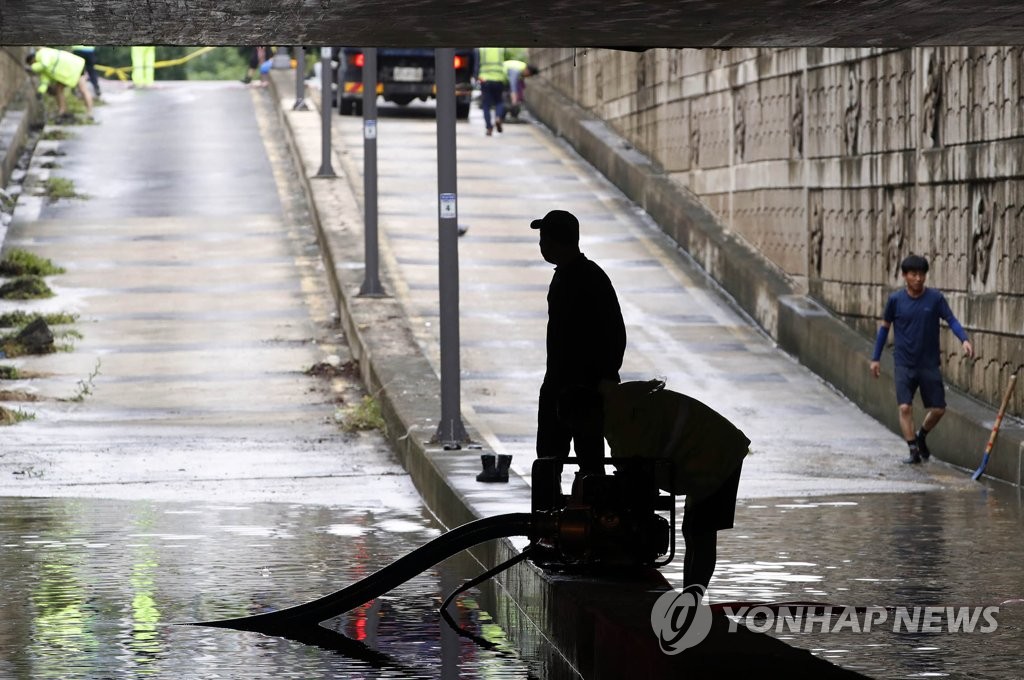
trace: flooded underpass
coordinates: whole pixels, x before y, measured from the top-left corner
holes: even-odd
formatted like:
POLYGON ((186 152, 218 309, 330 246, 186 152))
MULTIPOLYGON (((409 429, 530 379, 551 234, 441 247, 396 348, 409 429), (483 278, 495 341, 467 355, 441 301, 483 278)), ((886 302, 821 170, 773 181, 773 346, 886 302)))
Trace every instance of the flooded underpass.
POLYGON ((468 556, 450 559, 379 598, 325 624, 340 635, 330 640, 336 650, 256 633, 176 624, 251 614, 297 604, 361 579, 440 534, 427 513, 415 509, 287 504, 164 503, 85 499, 0 498, 0 579, 6 592, 0 603, 0 678, 310 678, 315 677, 492 678, 565 677, 539 661, 521 658, 471 592, 458 600, 456 617, 468 630, 498 645, 491 651, 453 633, 436 612, 445 595, 482 569, 468 556))
MULTIPOLYGON (((439 534, 381 433, 354 436, 338 432, 339 417, 365 396, 356 385, 310 375, 311 366, 352 366, 324 285, 319 251, 292 188, 275 195, 249 107, 270 105, 261 96, 233 87, 169 85, 149 93, 111 92, 101 125, 76 130, 61 170, 93 197, 79 205, 43 205, 40 220, 13 225, 8 242, 53 258, 70 270, 56 281, 55 307, 80 313, 83 336, 73 351, 18 362, 39 375, 22 388, 41 397, 30 406, 35 419, 3 432, 0 446, 0 678, 575 677, 537 633, 507 644, 488 617, 514 605, 489 585, 460 599, 460 620, 472 631, 502 644, 490 652, 448 631, 435 612, 444 596, 482 568, 469 559, 451 560, 330 624, 339 634, 332 649, 251 633, 176 625, 190 621, 252 614, 301 603, 355 582, 439 534), (249 134, 237 147, 254 154, 234 169, 218 169, 201 135, 221 137, 234 128, 249 134), (148 121, 169 103, 177 107, 165 154, 139 154, 129 141, 153 135, 148 121), (118 183, 94 163, 118 148, 134 160, 117 165, 118 183), (168 180, 160 192, 136 193, 154 177, 168 180), (191 245, 187 250, 167 247, 168 233, 191 245), (203 156, 184 153, 193 137, 203 156), (218 219, 190 214, 210 209, 218 219)), ((897 463, 904 444, 801 372, 730 311, 721 311, 706 292, 686 293, 660 278, 696 279, 661 254, 624 257, 623 242, 649 248, 636 228, 625 242, 610 219, 607 233, 588 244, 604 261, 621 262, 624 297, 640 292, 666 309, 633 308, 631 378, 659 374, 715 404, 757 439, 758 448, 745 465, 735 531, 722 532, 710 601, 752 611, 760 602, 884 608, 890 621, 865 633, 847 626, 825 633, 767 626, 766 614, 740 623, 871 677, 1021 677, 1021 500, 1015 491, 978 484, 938 461, 912 470, 897 463), (998 607, 998 629, 986 633, 892 632, 896 607, 998 607), (641 333, 639 321, 664 313, 666 321, 641 333), (626 278, 640 268, 651 274, 651 282, 626 278)), ((488 415, 489 444, 515 455, 514 472, 528 473, 543 332, 525 327, 544 316, 537 310, 499 307, 466 295, 467 396, 479 424, 488 415), (512 337, 514 364, 482 332, 512 337)), ((484 275, 504 277, 513 269, 512 289, 536 292, 518 298, 495 286, 504 300, 542 305, 545 284, 525 280, 536 257, 533 235, 519 235, 535 207, 506 221, 514 237, 481 219, 461 242, 474 275, 467 291, 492 290, 484 275)), ((425 235, 409 227, 403 256, 420 274, 409 290, 432 294, 435 268, 422 265, 425 235)), ((519 502, 505 487, 475 485, 471 492, 491 509, 519 502)), ((682 546, 664 572, 671 585, 681 584, 682 546)), ((284 154, 280 137, 267 148, 278 176, 284 154)), ((402 162, 424 183, 403 145, 402 162)), ((614 203, 599 186, 597 207, 614 203)), ((397 189, 388 200, 412 203, 397 189)))
MULTIPOLYGON (((377 503, 323 506, 293 503, 189 503, 83 499, 3 498, 0 502, 0 575, 6 596, 0 602, 0 677, 23 678, 194 677, 553 678, 574 676, 552 651, 533 656, 545 643, 540 632, 531 640, 508 640, 484 603, 504 596, 492 582, 459 598, 456 618, 470 631, 498 644, 486 650, 448 630, 436 612, 442 598, 483 568, 465 554, 426 571, 391 592, 324 625, 338 633, 333 649, 249 632, 175 625, 192 621, 249 615, 302 603, 362 579, 441 533, 426 511, 415 506, 388 508, 377 503)), ((718 570, 710 588, 710 602, 737 612, 765 603, 814 603, 837 608, 829 622, 793 627, 755 615, 738 623, 873 678, 922 677, 1017 678, 1024 672, 1019 652, 1024 626, 1024 580, 1019 571, 1024 504, 1018 489, 980 485, 972 491, 747 500, 738 507, 736 530, 720 534, 718 570), (896 610, 930 607, 969 607, 979 625, 972 632, 895 627, 896 610), (887 616, 867 631, 855 622, 837 628, 840 606, 887 608, 887 616), (986 631, 979 610, 994 606, 995 630, 986 631)), ((682 555, 662 570, 670 584, 681 585, 682 555)))

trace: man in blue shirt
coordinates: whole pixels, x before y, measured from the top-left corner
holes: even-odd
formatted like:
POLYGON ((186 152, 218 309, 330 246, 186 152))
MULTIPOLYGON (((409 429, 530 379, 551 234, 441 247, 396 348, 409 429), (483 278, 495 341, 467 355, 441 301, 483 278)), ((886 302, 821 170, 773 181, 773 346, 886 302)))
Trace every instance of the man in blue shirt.
POLYGON ((937 424, 944 414, 946 404, 940 368, 939 339, 939 319, 944 320, 962 344, 963 351, 969 358, 974 356, 974 351, 966 333, 952 312, 944 295, 938 290, 924 287, 929 266, 925 257, 911 254, 900 264, 906 288, 892 294, 887 301, 869 369, 876 379, 880 376, 880 359, 891 326, 896 326, 894 346, 895 383, 901 429, 909 448, 909 457, 902 461, 907 464, 917 464, 928 459, 930 453, 926 444, 926 436, 937 424), (912 402, 915 393, 919 388, 927 412, 920 428, 915 435, 912 402))

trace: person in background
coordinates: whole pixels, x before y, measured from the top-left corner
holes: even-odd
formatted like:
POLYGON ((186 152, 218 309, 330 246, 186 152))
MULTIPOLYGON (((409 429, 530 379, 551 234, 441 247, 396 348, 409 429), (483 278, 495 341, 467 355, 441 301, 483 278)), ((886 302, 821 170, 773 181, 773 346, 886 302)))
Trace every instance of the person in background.
POLYGON ((85 61, 85 73, 93 89, 94 98, 98 99, 101 97, 101 93, 98 76, 95 67, 95 46, 76 45, 71 48, 72 53, 84 59, 85 61))
POLYGON ((480 47, 477 51, 474 67, 474 75, 479 83, 481 91, 481 107, 483 111, 487 137, 491 136, 494 129, 501 133, 504 114, 503 94, 506 84, 506 77, 503 65, 505 58, 504 48, 488 47, 480 47), (495 111, 494 118, 492 124, 492 107, 495 111))
POLYGON ((909 449, 909 456, 901 462, 908 464, 919 464, 931 456, 925 438, 944 415, 946 405, 943 382, 940 370, 939 321, 944 320, 961 343, 964 354, 973 358, 974 350, 967 334, 952 312, 945 297, 939 290, 924 286, 929 266, 926 258, 918 255, 909 255, 900 265, 906 287, 890 295, 884 310, 869 368, 875 378, 880 377, 880 359, 891 327, 895 326, 894 355, 894 375, 901 430, 909 449), (918 389, 927 412, 919 429, 914 433, 913 398, 918 389))
POLYGON ((271 58, 271 48, 268 46, 260 45, 241 48, 247 55, 248 61, 247 71, 241 81, 244 85, 252 82, 254 74, 261 73, 261 68, 264 63, 271 58))
POLYGON ((518 117, 524 98, 526 78, 536 74, 540 70, 537 66, 528 64, 524 61, 513 59, 508 59, 503 62, 503 67, 505 72, 508 85, 509 102, 508 111, 514 119, 518 117))
POLYGON ((132 73, 132 82, 135 88, 146 88, 151 86, 155 81, 155 46, 131 46, 132 73))
POLYGON ((46 47, 42 47, 27 54, 26 62, 31 72, 39 76, 38 92, 42 93, 51 92, 55 98, 58 108, 58 119, 66 119, 68 115, 65 88, 77 87, 82 96, 88 114, 92 115, 93 101, 84 77, 85 59, 67 51, 46 47))

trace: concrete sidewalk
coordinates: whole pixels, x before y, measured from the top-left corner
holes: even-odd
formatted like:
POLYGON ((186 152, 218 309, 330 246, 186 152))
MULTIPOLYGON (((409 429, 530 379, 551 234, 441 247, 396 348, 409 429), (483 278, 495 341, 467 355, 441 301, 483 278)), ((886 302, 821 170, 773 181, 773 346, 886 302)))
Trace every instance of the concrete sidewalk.
MULTIPOLYGON (((900 466, 903 442, 773 345, 634 205, 542 126, 527 122, 507 125, 503 134, 486 138, 477 108, 458 128, 459 222, 470 229, 460 241, 462 400, 466 427, 483 450, 514 454, 513 475, 508 486, 477 483, 478 450, 445 451, 429 443, 439 420, 437 239, 436 134, 432 108, 400 116, 383 109, 378 117, 379 199, 384 298, 359 298, 363 274, 361 118, 333 116, 335 179, 315 178, 321 159, 319 112, 293 111, 293 73, 272 72, 281 117, 309 193, 343 325, 369 389, 379 395, 392 440, 427 504, 450 527, 484 516, 529 510, 538 388, 543 374, 546 292, 552 268, 542 260, 529 221, 555 208, 569 209, 581 218, 582 249, 605 268, 618 290, 629 337, 622 379, 666 377, 669 387, 700 398, 735 421, 754 442, 740 489, 741 499, 878 492, 905 492, 971 484, 961 473, 939 462, 917 467, 900 466)), ((771 660, 814 669, 817 675, 846 672, 763 635, 755 641, 727 636, 673 658, 660 653, 646 619, 659 592, 681 582, 681 555, 654 587, 650 582, 616 583, 613 597, 595 597, 603 583, 553 577, 525 563, 500 579, 513 604, 502 618, 514 640, 516 620, 529 620, 551 635, 585 677, 599 677, 598 669, 637 668, 641 658, 655 675, 686 668, 755 669, 771 660), (628 660, 600 640, 625 637, 635 643, 628 660)), ((484 564, 492 566, 524 546, 523 538, 474 551, 484 564)))
MULTIPOLYGON (((513 469, 527 480, 534 457, 537 394, 545 364, 546 292, 553 268, 542 259, 529 221, 555 208, 569 209, 581 219, 581 249, 606 270, 616 287, 627 326, 628 342, 622 380, 664 377, 669 387, 703 400, 739 425, 753 442, 741 487, 742 498, 922 490, 963 481, 946 466, 909 467, 898 464, 906 449, 901 440, 775 346, 647 217, 563 143, 535 123, 507 124, 503 134, 485 137, 479 110, 474 108, 469 123, 458 123, 459 223, 470 229, 460 240, 462 402, 465 419, 489 449, 514 455, 513 469)), ((406 114, 382 106, 378 127, 379 200, 382 258, 387 291, 397 301, 421 350, 435 372, 439 371, 435 128, 432 111, 406 114)), ((336 169, 361 202, 363 149, 361 117, 333 117, 336 169)), ((315 195, 325 230, 360 230, 348 206, 334 205, 315 195)), ((319 145, 319 114, 289 112, 286 118, 295 136, 314 135, 319 145)), ((356 250, 340 256, 354 272, 362 258, 361 239, 356 250)), ((282 108, 290 109, 293 98, 283 97, 282 108)))

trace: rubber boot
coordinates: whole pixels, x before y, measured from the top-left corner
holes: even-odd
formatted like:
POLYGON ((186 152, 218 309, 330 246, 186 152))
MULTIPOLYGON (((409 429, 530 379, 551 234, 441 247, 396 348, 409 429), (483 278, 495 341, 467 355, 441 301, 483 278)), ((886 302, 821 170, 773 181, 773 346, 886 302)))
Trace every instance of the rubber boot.
POLYGON ((512 456, 507 454, 499 454, 497 457, 497 467, 496 472, 502 482, 507 482, 508 480, 509 470, 512 456))
POLYGON ((476 478, 478 482, 493 483, 508 483, 508 470, 511 459, 510 455, 497 456, 494 454, 482 454, 481 459, 483 470, 476 478))

